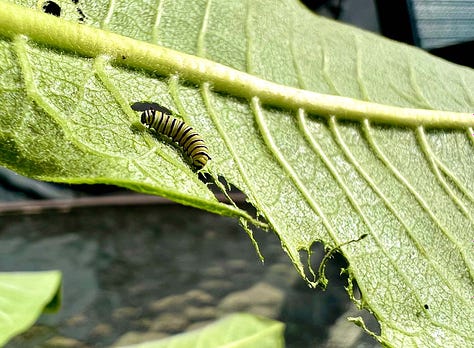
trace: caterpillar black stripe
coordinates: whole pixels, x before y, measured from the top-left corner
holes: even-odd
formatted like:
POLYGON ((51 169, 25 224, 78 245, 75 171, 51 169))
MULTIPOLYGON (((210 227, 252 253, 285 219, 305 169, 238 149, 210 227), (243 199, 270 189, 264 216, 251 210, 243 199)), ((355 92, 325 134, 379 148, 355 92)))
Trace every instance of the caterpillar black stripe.
POLYGON ((131 108, 136 111, 143 111, 141 115, 141 122, 146 126, 153 129, 158 132, 169 137, 180 145, 188 156, 192 159, 193 165, 199 168, 203 168, 207 162, 211 158, 208 153, 208 148, 202 138, 192 127, 172 116, 172 112, 168 109, 156 103, 146 103, 138 102, 131 105, 131 108))

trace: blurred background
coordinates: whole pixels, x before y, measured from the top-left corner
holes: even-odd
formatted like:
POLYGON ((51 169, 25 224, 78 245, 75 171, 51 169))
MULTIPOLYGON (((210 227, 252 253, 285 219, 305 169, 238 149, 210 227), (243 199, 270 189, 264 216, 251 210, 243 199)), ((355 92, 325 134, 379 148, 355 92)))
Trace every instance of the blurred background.
MULTIPOLYGON (((358 311, 344 289, 348 279, 338 273, 346 261, 338 254, 328 265, 327 274, 330 281, 327 291, 311 289, 298 276, 275 235, 257 231, 255 236, 265 257, 265 264, 261 263, 250 241, 236 221, 178 205, 158 197, 140 195, 118 187, 103 185, 60 185, 32 180, 0 167, 0 271, 26 271, 60 269, 63 273, 63 307, 59 314, 42 316, 34 327, 9 343, 6 347, 101 347, 156 339, 201 327, 227 313, 246 311, 282 321, 286 326, 285 339, 288 347, 379 347, 377 343, 360 329, 346 320, 347 316, 363 316, 371 330, 380 333, 377 322, 369 313, 358 311)), ((305 0, 304 4, 316 13, 348 23, 421 48, 456 63, 473 67, 474 1, 387 1, 353 0, 312 1, 305 0)), ((316 268, 322 256, 322 245, 315 245, 312 257, 316 268)), ((233 196, 237 203, 248 209, 241 194, 235 192, 233 196)))

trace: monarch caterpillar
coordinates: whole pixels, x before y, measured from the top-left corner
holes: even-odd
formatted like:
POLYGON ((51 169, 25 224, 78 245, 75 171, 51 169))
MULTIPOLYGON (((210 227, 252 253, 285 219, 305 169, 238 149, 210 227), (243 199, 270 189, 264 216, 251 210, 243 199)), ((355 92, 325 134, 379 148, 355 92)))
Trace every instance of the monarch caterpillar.
POLYGON ((208 149, 200 135, 190 126, 184 122, 172 116, 172 111, 156 103, 136 102, 130 106, 135 111, 143 111, 141 115, 141 123, 148 127, 153 129, 158 132, 169 137, 180 145, 188 156, 192 159, 193 165, 199 168, 203 168, 207 162, 211 158, 208 153, 208 149))

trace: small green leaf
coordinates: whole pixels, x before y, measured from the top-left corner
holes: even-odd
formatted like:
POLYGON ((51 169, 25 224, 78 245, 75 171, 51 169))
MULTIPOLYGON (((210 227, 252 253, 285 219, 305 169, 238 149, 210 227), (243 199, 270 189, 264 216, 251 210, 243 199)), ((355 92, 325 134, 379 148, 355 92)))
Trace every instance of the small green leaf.
POLYGON ((58 309, 59 305, 61 278, 61 273, 57 271, 47 271, 43 272, 29 272, 7 273, 0 273, 0 346, 3 346, 8 340, 32 326, 42 312, 46 309, 49 311, 58 309))
POLYGON ((209 348, 227 347, 238 348, 284 348, 284 336, 283 338, 284 325, 278 321, 257 317, 253 315, 241 313, 237 313, 224 318, 199 330, 192 331, 161 340, 134 345, 126 346, 121 348, 159 348, 172 347, 177 348, 181 347, 192 348, 202 347, 209 348))

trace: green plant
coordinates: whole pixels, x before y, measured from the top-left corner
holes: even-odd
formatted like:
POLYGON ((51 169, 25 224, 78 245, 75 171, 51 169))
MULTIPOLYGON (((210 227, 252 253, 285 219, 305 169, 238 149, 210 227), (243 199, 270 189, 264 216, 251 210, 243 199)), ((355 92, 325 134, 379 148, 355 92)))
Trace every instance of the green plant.
POLYGON ((211 348, 215 347, 276 348, 284 347, 283 336, 283 324, 276 321, 266 319, 243 313, 236 313, 223 318, 201 329, 178 335, 165 339, 134 345, 122 347, 123 348, 152 348, 175 347, 187 347, 198 346, 211 348))
MULTIPOLYGON (((363 297, 355 302, 378 317, 383 333, 375 338, 387 346, 465 346, 474 339, 470 321, 473 315, 471 298, 474 292, 472 240, 474 205, 473 129, 474 71, 430 56, 424 52, 351 27, 312 15, 294 0, 248 1, 140 2, 108 8, 110 2, 100 1, 84 9, 85 24, 78 24, 77 11, 65 3, 61 19, 41 13, 41 5, 17 5, 0 1, 0 94, 0 163, 25 175, 43 180, 74 183, 109 183, 170 198, 178 202, 220 214, 237 217, 252 236, 248 223, 263 225, 240 208, 218 202, 177 150, 148 134, 129 105, 137 101, 153 101, 174 110, 201 133, 209 147, 212 159, 204 169, 213 177, 221 176, 244 192, 271 229, 275 231, 300 275, 313 287, 318 281, 314 272, 304 273, 304 264, 309 261, 311 245, 316 241, 340 250, 348 260, 349 294, 352 299, 352 279, 356 279, 363 297), (308 260, 300 260, 300 250, 308 253, 308 260), (368 237, 348 244, 366 233, 368 237)), ((360 318, 351 318, 356 324, 364 326, 360 318)))
POLYGON ((60 288, 61 278, 60 272, 54 271, 47 271, 43 272, 34 272, 0 273, 0 346, 2 346, 13 336, 29 328, 43 311, 49 311, 54 312, 59 308, 61 300, 60 288))

